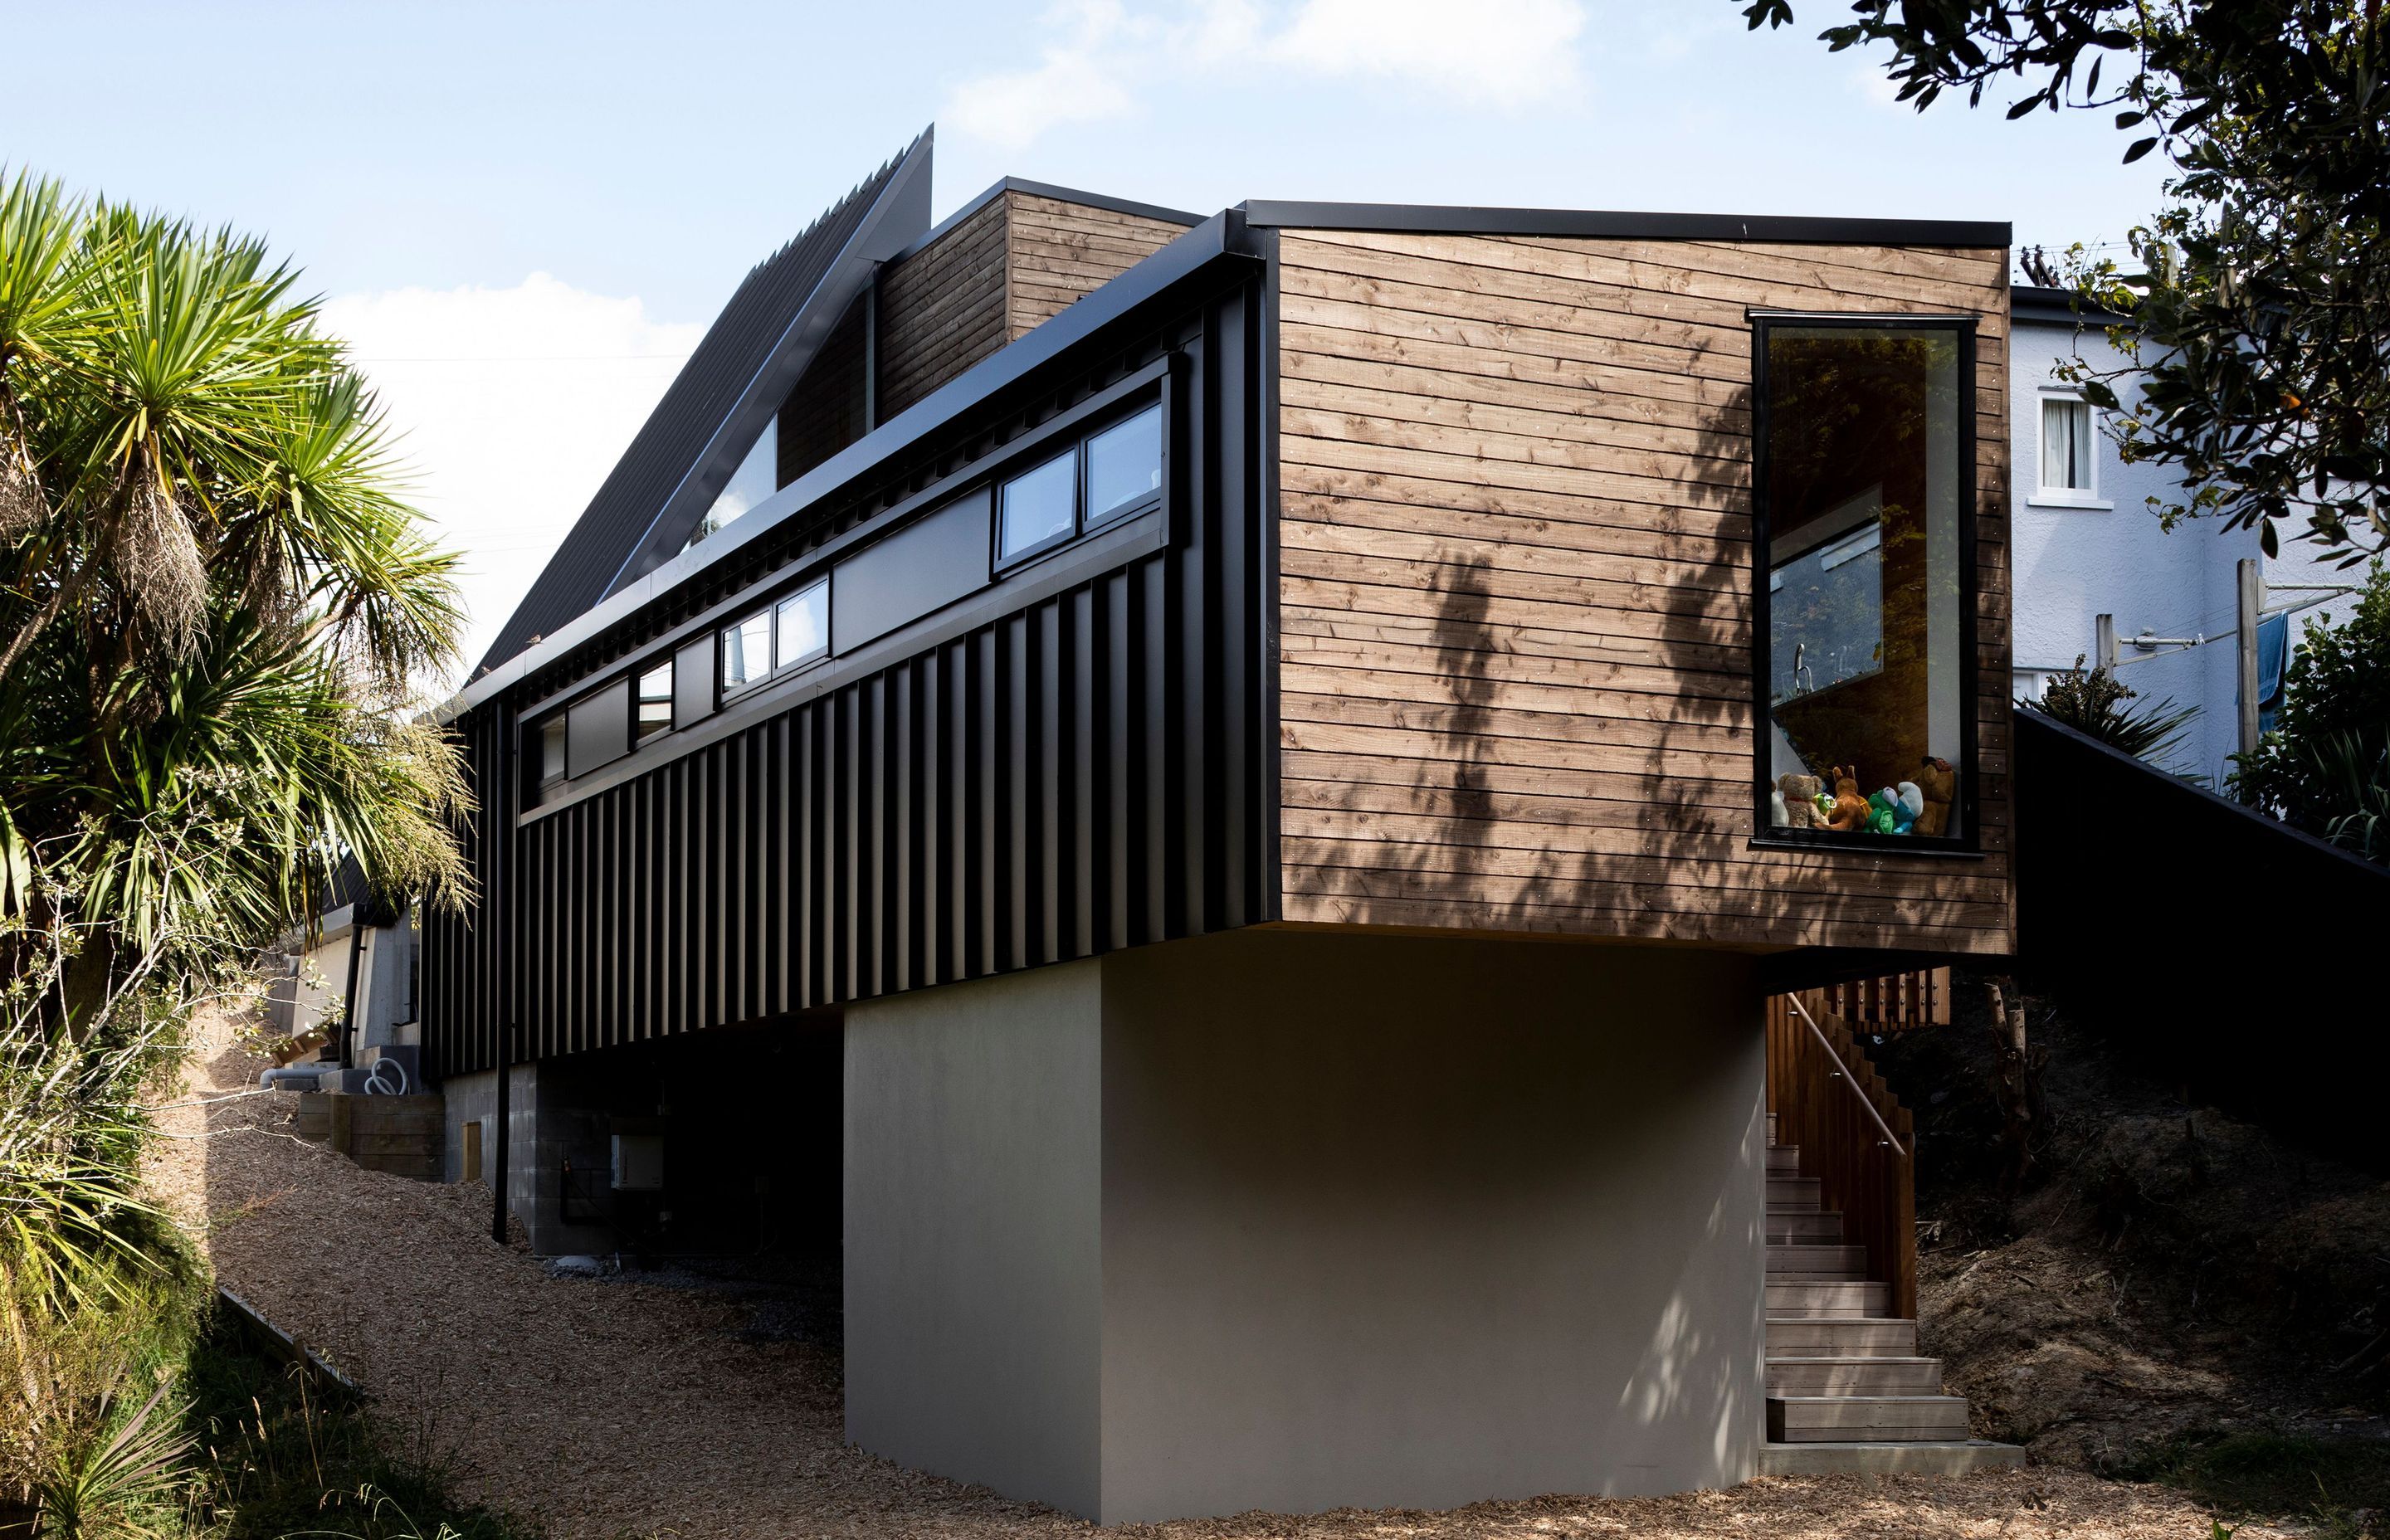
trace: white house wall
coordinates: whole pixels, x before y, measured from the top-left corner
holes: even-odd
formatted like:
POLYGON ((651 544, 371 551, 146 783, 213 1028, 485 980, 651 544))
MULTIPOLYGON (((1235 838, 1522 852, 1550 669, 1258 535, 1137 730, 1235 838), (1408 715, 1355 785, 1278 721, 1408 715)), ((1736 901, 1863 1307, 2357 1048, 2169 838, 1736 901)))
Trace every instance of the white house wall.
POLYGON ((2080 353, 2104 367, 2121 361, 2098 330, 2018 316, 2013 329, 2012 414, 2015 457, 2011 493, 2015 560, 2014 654, 2018 694, 2037 695, 2049 675, 2094 654, 2097 614, 2112 613, 2125 661, 2142 656, 2124 642, 2145 630, 2159 636, 2219 638, 2183 653, 2127 663, 2119 677, 2145 696, 2201 707, 2177 763, 2219 784, 2237 748, 2236 561, 2259 554, 2255 535, 2204 521, 2165 532, 2149 510, 2147 498, 2175 494, 2173 474, 2160 467, 2126 465, 2104 434, 2095 442, 2099 507, 2056 506, 2040 499, 2040 404, 2060 363, 2080 353))

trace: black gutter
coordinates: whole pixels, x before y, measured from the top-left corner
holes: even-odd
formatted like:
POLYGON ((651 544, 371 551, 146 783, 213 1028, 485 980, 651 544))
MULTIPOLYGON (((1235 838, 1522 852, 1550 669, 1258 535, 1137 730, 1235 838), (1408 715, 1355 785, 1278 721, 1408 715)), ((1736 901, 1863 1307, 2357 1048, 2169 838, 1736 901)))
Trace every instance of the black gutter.
POLYGON ((1251 200, 1240 207, 1253 226, 1477 235, 1519 235, 1644 239, 1738 240, 1786 243, 2008 248, 2012 240, 2010 223, 1711 214, 1274 200, 1251 200))
POLYGON ((2073 290, 2031 285, 2011 285, 2011 317, 2016 320, 2106 327, 2128 321, 2130 317, 2123 313, 2100 305, 2085 303, 2073 290))
POLYGON ((991 406, 1090 338, 1170 303, 1225 263, 1251 263, 1232 243, 1229 217, 1226 213, 1212 217, 828 459, 704 542, 659 566, 457 691, 434 714, 450 721, 540 671, 755 542, 778 533, 790 520, 950 430, 958 419, 991 406))

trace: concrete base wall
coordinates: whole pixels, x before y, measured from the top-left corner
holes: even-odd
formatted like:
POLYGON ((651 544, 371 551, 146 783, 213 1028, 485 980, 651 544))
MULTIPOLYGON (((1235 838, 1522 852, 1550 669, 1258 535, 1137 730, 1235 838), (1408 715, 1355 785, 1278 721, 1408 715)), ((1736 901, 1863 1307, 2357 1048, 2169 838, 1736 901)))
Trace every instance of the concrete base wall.
POLYGON ((849 1010, 845 1060, 845 1412, 848 1439, 920 1468, 1091 1514, 1099 1508, 1099 1354, 1102 1301, 1100 1234, 1101 963, 1086 961, 940 991, 914 993, 849 1010))
POLYGON ((1759 995, 1744 960, 1710 953, 1250 930, 861 1006, 848 1013, 846 1372, 849 1437, 877 1453, 1114 1522, 1269 1508, 1448 1505, 1549 1492, 1644 1494, 1728 1484, 1754 1471, 1763 1402, 1764 1055, 1759 995))

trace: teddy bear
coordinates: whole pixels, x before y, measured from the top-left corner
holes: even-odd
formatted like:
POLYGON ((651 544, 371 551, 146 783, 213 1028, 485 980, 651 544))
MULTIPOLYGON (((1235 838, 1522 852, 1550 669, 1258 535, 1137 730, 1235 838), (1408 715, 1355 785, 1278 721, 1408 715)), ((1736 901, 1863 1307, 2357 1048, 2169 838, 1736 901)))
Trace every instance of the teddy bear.
POLYGON ((1770 794, 1770 815, 1775 826, 1800 828, 1823 827, 1824 819, 1818 811, 1818 800, 1821 793, 1821 782, 1817 776, 1788 773, 1778 777, 1777 785, 1770 794))
POLYGON ((1937 837, 1946 833, 1956 791, 1956 772, 1947 760, 1929 755, 1922 759, 1917 779, 1921 790, 1922 805, 1916 821, 1916 833, 1937 837))
POLYGON ((1838 831, 1850 831, 1866 828, 1872 811, 1869 802, 1858 793, 1855 764, 1848 769, 1836 764, 1831 770, 1834 786, 1833 800, 1826 827, 1838 831))

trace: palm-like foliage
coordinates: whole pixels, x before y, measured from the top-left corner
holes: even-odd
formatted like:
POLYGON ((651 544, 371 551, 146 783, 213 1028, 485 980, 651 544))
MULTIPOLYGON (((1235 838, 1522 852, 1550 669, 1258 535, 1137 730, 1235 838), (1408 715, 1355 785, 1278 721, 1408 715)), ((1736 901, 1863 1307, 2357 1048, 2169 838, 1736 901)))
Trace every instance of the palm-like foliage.
MULTIPOLYGON (((444 820, 459 806, 458 769, 442 740, 403 718, 408 685, 446 661, 459 627, 452 555, 434 545, 399 495, 386 423, 365 384, 315 327, 316 306, 256 240, 66 197, 58 186, 22 173, 0 183, 0 465, 10 468, 0 504, 0 912, 23 912, 19 871, 35 841, 71 869, 80 921, 101 918, 77 965, 87 975, 170 935, 183 947, 252 943, 302 918, 316 884, 346 851, 388 892, 461 884, 444 820)), ((69 987, 70 1016, 106 995, 105 979, 69 987)))
MULTIPOLYGON (((55 1347, 129 1311, 156 1271, 155 1216, 134 1198, 143 1126, 136 1092, 180 1013, 276 933, 303 921, 338 860, 353 853, 385 893, 460 895, 465 885, 452 831, 464 787, 451 745, 412 712, 410 683, 445 662, 459 626, 452 557, 433 545, 397 492, 386 426, 369 392, 261 242, 66 196, 56 183, 0 173, 0 1361, 63 1362, 55 1347)), ((69 1395, 42 1376, 7 1375, 0 1390, 0 1457, 38 1423, 58 1457, 41 1473, 0 1458, 0 1486, 41 1485, 45 1529, 95 1535, 161 1495, 181 1461, 159 1397, 127 1416, 113 1389, 69 1395)))

